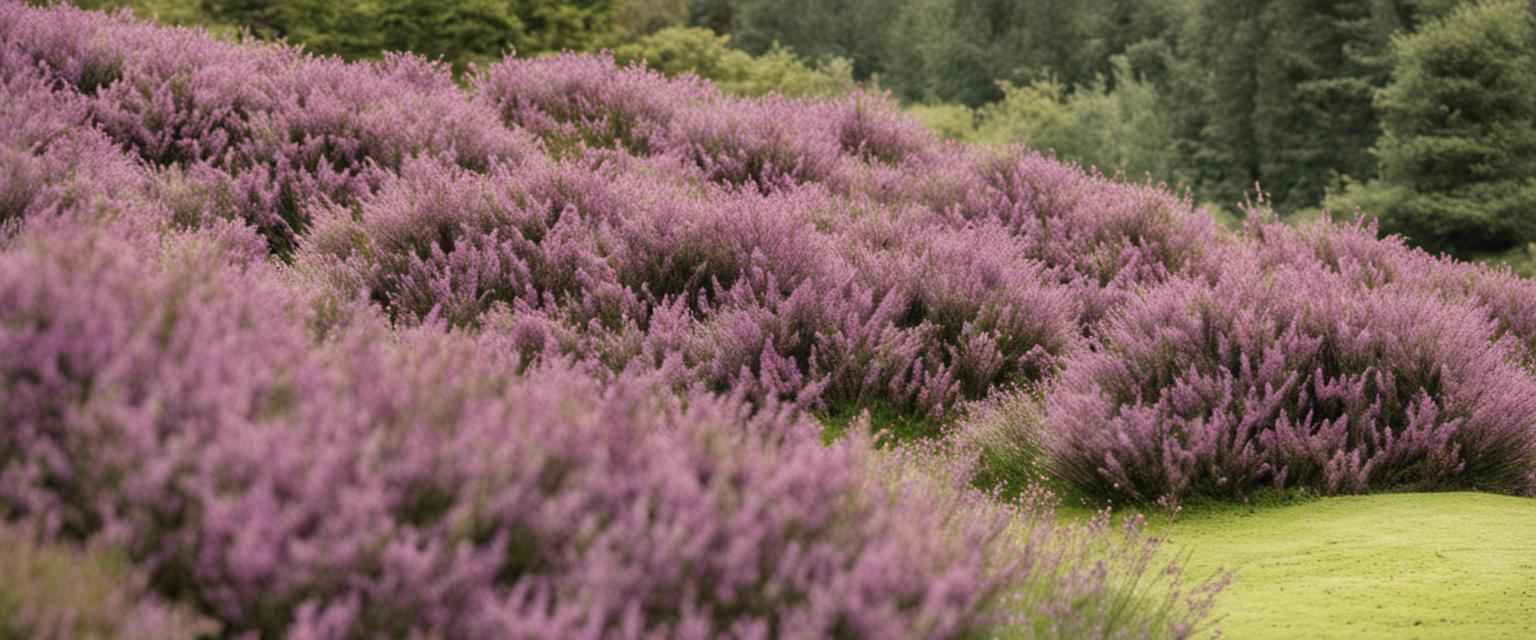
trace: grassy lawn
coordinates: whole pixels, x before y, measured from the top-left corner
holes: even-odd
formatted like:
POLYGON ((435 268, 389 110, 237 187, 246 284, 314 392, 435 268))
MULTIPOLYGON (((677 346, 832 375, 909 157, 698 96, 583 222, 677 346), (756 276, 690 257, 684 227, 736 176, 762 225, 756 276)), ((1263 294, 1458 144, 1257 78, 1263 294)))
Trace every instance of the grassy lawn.
POLYGON ((1172 547, 1188 556, 1188 568, 1196 575, 1206 575, 1219 566, 1237 570, 1240 577, 1219 598, 1217 613, 1224 638, 1536 638, 1536 500, 1474 493, 1433 494, 1395 494, 1323 499, 1290 506, 1187 512, 1170 532, 1172 547))

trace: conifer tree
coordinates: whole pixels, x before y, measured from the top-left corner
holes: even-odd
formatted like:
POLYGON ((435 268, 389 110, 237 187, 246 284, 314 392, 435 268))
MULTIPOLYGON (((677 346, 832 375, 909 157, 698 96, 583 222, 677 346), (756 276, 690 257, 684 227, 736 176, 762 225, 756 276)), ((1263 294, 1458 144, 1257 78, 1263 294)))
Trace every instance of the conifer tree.
POLYGON ((1378 148, 1382 180, 1369 188, 1365 202, 1377 204, 1384 226, 1426 246, 1464 254, 1500 250, 1536 240, 1536 91, 1536 24, 1531 7, 1521 0, 1493 0, 1465 6, 1396 42, 1398 62, 1389 85, 1377 95, 1384 133, 1378 148))

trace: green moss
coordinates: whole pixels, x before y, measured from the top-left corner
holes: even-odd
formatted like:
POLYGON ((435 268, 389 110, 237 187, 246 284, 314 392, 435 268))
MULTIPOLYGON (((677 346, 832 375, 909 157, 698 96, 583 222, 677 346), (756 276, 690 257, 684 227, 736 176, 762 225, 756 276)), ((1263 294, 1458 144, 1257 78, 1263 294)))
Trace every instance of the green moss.
POLYGON ((1529 638, 1536 606, 1536 500, 1476 493, 1392 494, 1300 500, 1294 495, 1265 498, 1283 506, 1190 508, 1172 529, 1170 552, 1187 554, 1187 569, 1196 576, 1221 567, 1237 570, 1239 577, 1218 599, 1216 615, 1223 618, 1217 625, 1227 638, 1529 638))

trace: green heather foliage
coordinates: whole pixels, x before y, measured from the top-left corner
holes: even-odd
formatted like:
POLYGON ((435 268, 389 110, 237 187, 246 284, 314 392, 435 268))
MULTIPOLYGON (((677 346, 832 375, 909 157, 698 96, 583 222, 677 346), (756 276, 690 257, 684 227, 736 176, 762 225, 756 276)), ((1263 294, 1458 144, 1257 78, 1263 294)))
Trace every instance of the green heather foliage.
POLYGON ((189 613, 184 607, 171 606, 148 590, 145 579, 118 550, 84 550, 69 544, 38 544, 28 532, 8 524, 0 524, 0 639, 57 638, 147 640, 191 640, 217 631, 219 626, 189 613))

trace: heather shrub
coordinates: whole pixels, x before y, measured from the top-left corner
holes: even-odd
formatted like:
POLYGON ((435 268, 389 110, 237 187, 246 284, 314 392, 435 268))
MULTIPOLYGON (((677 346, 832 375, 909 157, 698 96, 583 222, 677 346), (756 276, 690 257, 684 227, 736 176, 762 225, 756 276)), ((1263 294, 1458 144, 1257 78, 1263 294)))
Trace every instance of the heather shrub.
POLYGON ((7 75, 29 61, 60 88, 87 95, 92 123, 151 163, 187 167, 204 188, 232 192, 241 217, 259 229, 277 251, 286 252, 309 222, 308 206, 316 198, 346 203, 376 187, 383 174, 413 155, 442 155, 468 168, 484 168, 491 159, 515 159, 531 153, 529 142, 500 126, 495 115, 463 99, 446 66, 396 54, 372 64, 346 64, 334 59, 313 58, 281 46, 241 46, 215 41, 196 31, 159 29, 122 18, 64 8, 41 10, 8 3, 0 14, 5 31, 7 75))
POLYGON ((923 418, 939 418, 959 399, 981 397, 996 383, 1049 376, 1055 359, 1075 338, 1076 307, 1068 292, 1044 282, 1039 267, 1023 256, 1014 239, 998 230, 956 231, 940 227, 905 227, 890 221, 871 220, 816 233, 818 210, 828 202, 805 191, 761 197, 748 194, 722 218, 708 213, 696 241, 721 246, 740 266, 730 280, 716 274, 709 296, 700 293, 657 304, 641 354, 664 366, 669 352, 681 353, 682 378, 710 382, 717 390, 748 388, 847 418, 868 407, 923 418), (704 303, 691 307, 680 304, 690 298, 704 303))
POLYGON ((1536 383, 1492 339, 1494 327, 1481 312, 1393 286, 1375 290, 1354 290, 1334 275, 1318 269, 1290 268, 1261 269, 1253 265, 1226 273, 1215 286, 1179 280, 1148 292, 1107 323, 1094 344, 1066 358, 1063 374, 1046 395, 1046 452, 1054 474, 1092 493, 1146 499, 1190 495, 1241 495, 1263 484, 1329 493, 1357 493, 1370 489, 1475 487, 1511 491, 1531 468, 1536 447, 1536 383))
POLYGON ((253 319, 281 310, 283 294, 250 278, 215 278, 201 286, 190 286, 209 272, 219 274, 218 253, 192 240, 165 247, 187 254, 172 264, 177 277, 158 276, 142 255, 158 248, 121 240, 104 228, 59 226, 22 237, 4 257, 0 312, 5 319, 0 345, 6 364, 2 379, 6 388, 3 470, 0 474, 0 494, 9 507, 38 521, 46 531, 88 535, 109 523, 120 508, 117 491, 144 496, 163 490, 152 478, 172 471, 179 462, 172 459, 153 460, 163 437, 189 446, 220 432, 220 427, 243 413, 256 414, 294 391, 285 387, 284 372, 269 363, 298 357, 311 344, 297 331, 250 330, 253 319), (227 288, 241 289, 249 303, 231 306, 227 288), (138 485, 122 477, 130 468, 147 471, 138 485), (167 430, 183 420, 202 429, 167 430), (231 389, 219 386, 233 378, 244 382, 231 389))
POLYGON ((967 218, 991 218, 1029 240, 1037 258, 1071 276, 1084 278, 1103 286, 1131 287, 1159 282, 1174 274, 1206 278, 1219 271, 1210 248, 1221 242, 1212 219, 1166 191, 1099 177, 1033 153, 1020 157, 1006 154, 980 166, 985 187, 979 209, 964 212, 967 218))
POLYGON ((1224 270, 1228 243, 1208 215, 1166 190, 1104 178, 1026 150, 970 152, 957 148, 920 159, 909 171, 920 178, 902 190, 933 213, 934 219, 945 225, 995 224, 1018 236, 1026 247, 1026 256, 1041 263, 1049 279, 1074 289, 1081 305, 1084 329, 1091 328, 1140 290, 1178 276, 1211 281, 1224 270))
POLYGON ((0 224, 16 228, 27 218, 103 217, 110 206, 147 198, 149 175, 117 149, 106 136, 86 126, 87 112, 83 99, 50 90, 36 73, 21 73, 4 79, 0 101, 0 224))
POLYGON ((1079 306, 1069 290, 1051 286, 1041 264, 1028 258, 1028 245, 995 225, 952 230, 939 227, 915 235, 899 222, 879 231, 867 231, 867 240, 901 246, 900 250, 866 257, 873 262, 867 270, 876 290, 903 302, 896 326, 931 326, 948 351, 946 359, 965 397, 980 398, 996 384, 1023 379, 1038 380, 1053 372, 1054 358, 1073 343, 1079 306))
POLYGON ((766 193, 792 187, 802 183, 823 181, 831 175, 839 159, 841 141, 822 130, 805 128, 800 103, 785 98, 769 97, 758 100, 737 102, 710 109, 695 109, 682 113, 674 129, 669 148, 672 154, 696 166, 705 180, 735 187, 747 187, 766 193))
POLYGON ((1451 304, 1477 308, 1495 323, 1495 339, 1505 339, 1529 365, 1536 351, 1536 282, 1499 269, 1438 256, 1407 246, 1398 235, 1379 240, 1377 226, 1362 219, 1350 224, 1336 224, 1326 219, 1290 227, 1271 221, 1266 223, 1261 216, 1250 221, 1244 232, 1256 240, 1260 258, 1268 264, 1284 264, 1320 268, 1337 274, 1354 286, 1372 289, 1389 286, 1420 291, 1440 298, 1451 304))
POLYGON ((29 236, 0 259, 0 347, 6 402, 0 504, 58 538, 115 540, 148 569, 158 592, 191 602, 230 629, 328 637, 357 634, 540 635, 655 633, 670 635, 758 634, 955 635, 990 625, 992 604, 1011 579, 992 554, 998 529, 987 521, 953 522, 933 510, 919 485, 870 483, 881 472, 860 439, 825 449, 791 413, 698 394, 682 404, 639 377, 604 384, 555 364, 518 377, 495 336, 469 340, 430 326, 391 337, 368 321, 318 344, 300 322, 307 311, 259 268, 218 267, 194 247, 178 247, 159 260, 144 259, 134 246, 92 233, 29 236))
POLYGON ((540 136, 556 152, 581 144, 596 148, 618 148, 641 156, 661 151, 674 119, 694 104, 719 99, 709 86, 689 78, 669 80, 661 74, 636 65, 617 67, 611 57, 567 54, 527 59, 511 57, 492 65, 475 78, 476 101, 494 110, 506 121, 540 136))
POLYGON ((475 174, 437 162, 413 162, 353 210, 335 208, 322 215, 297 264, 346 296, 378 301, 399 323, 439 318, 457 326, 483 326, 488 317, 509 313, 516 318, 491 325, 520 324, 555 342, 526 335, 529 357, 555 349, 556 353, 599 360, 620 371, 640 361, 663 371, 681 389, 700 382, 716 392, 739 391, 834 411, 881 404, 911 415, 938 416, 957 399, 981 397, 998 381, 1041 378, 1075 336, 1076 305, 1067 291, 1051 287, 1018 240, 1000 229, 959 231, 934 226, 914 235, 895 218, 850 224, 826 218, 842 201, 816 188, 762 194, 708 190, 700 194, 606 164, 526 164, 475 174))
MULTIPOLYGON (((541 300, 531 271, 541 256, 536 241, 549 231, 549 221, 541 212, 524 209, 509 185, 426 161, 406 164, 403 175, 388 178, 376 196, 368 199, 357 212, 337 208, 322 213, 314 233, 307 239, 316 259, 327 260, 331 278, 340 279, 346 287, 380 301, 402 321, 418 320, 432 314, 459 325, 471 324, 494 302, 508 303, 520 297, 537 304, 541 300)), ((491 175, 505 176, 507 170, 497 167, 491 175)))
POLYGON ((684 163, 703 181, 770 192, 801 184, 828 182, 843 164, 871 161, 897 163, 934 140, 918 123, 903 116, 891 101, 855 93, 837 100, 796 100, 775 96, 752 100, 725 97, 690 75, 672 79, 638 65, 618 67, 610 57, 569 55, 530 59, 510 58, 487 69, 476 81, 477 100, 499 112, 506 121, 540 135, 557 155, 590 155, 591 150, 620 149, 639 156, 684 163))
POLYGON ((891 100, 857 93, 833 100, 811 101, 772 97, 724 102, 713 108, 692 110, 675 128, 671 154, 695 164, 708 180, 734 186, 754 187, 764 192, 810 183, 824 183, 836 192, 847 192, 848 173, 869 165, 899 165, 915 158, 935 142, 932 135, 903 114, 891 100))

